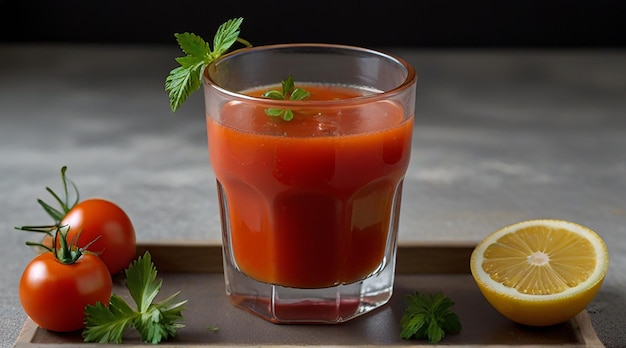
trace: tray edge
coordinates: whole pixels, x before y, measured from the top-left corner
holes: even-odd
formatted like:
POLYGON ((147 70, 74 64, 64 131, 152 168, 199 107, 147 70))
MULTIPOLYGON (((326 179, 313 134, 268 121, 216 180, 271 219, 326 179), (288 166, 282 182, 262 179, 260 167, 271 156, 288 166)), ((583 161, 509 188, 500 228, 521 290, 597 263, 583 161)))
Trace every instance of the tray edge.
MULTIPOLYGON (((562 348, 606 348, 597 335, 590 319, 588 312, 584 310, 575 317, 570 320, 573 326, 577 328, 576 332, 578 333, 581 344, 576 344, 558 345, 562 348)), ((30 318, 27 318, 15 343, 14 348, 33 348, 37 347, 62 348, 75 348, 79 345, 70 343, 64 344, 37 344, 31 342, 39 328, 30 318)), ((418 348, 437 348, 441 347, 452 348, 458 348, 467 347, 467 345, 452 345, 423 343, 425 344, 410 345, 411 347, 418 348)), ((91 343, 87 344, 81 344, 80 347, 88 348, 107 347, 142 347, 139 345, 102 344, 91 343)), ((282 347, 286 348, 291 347, 301 347, 296 345, 239 345, 237 346, 272 347, 282 347)), ((230 345, 221 345, 207 344, 205 345, 193 345, 193 347, 213 347, 217 348, 226 347, 230 345)), ((161 348, 168 348, 181 347, 178 345, 172 345, 165 342, 158 345, 161 348)), ((507 347, 502 345, 481 345, 476 347, 486 348, 507 347)), ((335 347, 363 347, 358 345, 332 345, 335 347)), ((524 345, 523 348, 541 348, 541 345, 524 345)), ((397 347, 394 345, 380 346, 381 347, 397 347)), ((517 347, 513 345, 509 347, 517 347)))
MULTIPOLYGON (((477 243, 469 241, 460 242, 427 243, 415 242, 405 242, 399 243, 397 259, 397 269, 399 274, 424 273, 428 274, 439 273, 469 273, 469 257, 477 243), (434 262, 434 256, 443 257, 446 262, 440 263, 434 262)), ((137 255, 143 255, 148 249, 159 271, 179 271, 185 267, 192 267, 186 272, 205 272, 222 273, 222 267, 221 242, 193 241, 160 241, 148 243, 138 242, 137 247, 137 255), (172 257, 172 253, 185 257, 172 257)), ((581 343, 559 346, 566 348, 606 348, 597 335, 587 311, 583 311, 570 320, 581 343)), ((50 347, 59 348, 75 348, 77 344, 36 344, 31 342, 39 328, 31 319, 27 317, 13 347, 18 348, 50 347)), ((447 345, 419 344, 411 347, 424 347, 433 348, 438 347, 459 348, 466 345, 447 345)), ((118 347, 121 345, 103 344, 93 344, 81 344, 81 347, 118 347)), ((298 347, 294 345, 271 345, 267 346, 251 345, 257 347, 298 347)), ((224 345, 194 345, 195 347, 228 347, 224 345)), ((178 347, 175 345, 169 345, 165 342, 158 345, 163 348, 178 347)), ((503 347, 500 345, 481 345, 485 348, 494 347, 503 347)), ((526 345, 525 348, 539 348, 539 345, 526 345)), ((130 347, 140 347, 137 345, 126 345, 130 347)))

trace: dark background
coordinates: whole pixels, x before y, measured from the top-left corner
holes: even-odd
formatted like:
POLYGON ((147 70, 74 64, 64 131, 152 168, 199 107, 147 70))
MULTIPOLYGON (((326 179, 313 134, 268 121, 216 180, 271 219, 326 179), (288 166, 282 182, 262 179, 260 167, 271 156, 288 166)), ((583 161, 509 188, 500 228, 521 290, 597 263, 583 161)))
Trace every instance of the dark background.
POLYGON ((297 0, 235 1, 223 0, 187 1, 87 0, 0 0, 0 42, 41 42, 175 44, 174 33, 190 31, 210 41, 219 24, 230 18, 244 17, 241 36, 255 45, 290 42, 322 42, 374 46, 455 47, 625 47, 626 1, 536 0, 467 1, 449 0, 401 1, 397 0, 331 1, 297 0))

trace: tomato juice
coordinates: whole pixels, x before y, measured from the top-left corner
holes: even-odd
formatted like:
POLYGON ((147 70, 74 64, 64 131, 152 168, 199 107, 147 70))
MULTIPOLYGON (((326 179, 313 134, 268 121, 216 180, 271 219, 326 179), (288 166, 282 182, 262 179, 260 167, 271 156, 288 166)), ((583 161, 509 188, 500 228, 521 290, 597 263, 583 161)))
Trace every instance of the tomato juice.
MULTIPOLYGON (((382 266, 386 249, 394 247, 395 239, 389 236, 393 204, 399 204, 402 182, 409 163, 414 115, 404 115, 403 107, 389 98, 364 102, 357 101, 365 92, 355 88, 311 84, 302 86, 312 94, 305 101, 351 99, 355 103, 326 103, 323 108, 313 110, 307 106, 294 110, 295 119, 288 121, 265 115, 266 106, 248 100, 230 101, 222 106, 220 115, 207 115, 207 132, 211 164, 227 206, 227 223, 230 230, 229 243, 237 268, 249 277, 262 282, 297 288, 318 288, 350 283, 366 278, 382 266)), ((259 89, 245 94, 260 96, 266 89, 259 89)))

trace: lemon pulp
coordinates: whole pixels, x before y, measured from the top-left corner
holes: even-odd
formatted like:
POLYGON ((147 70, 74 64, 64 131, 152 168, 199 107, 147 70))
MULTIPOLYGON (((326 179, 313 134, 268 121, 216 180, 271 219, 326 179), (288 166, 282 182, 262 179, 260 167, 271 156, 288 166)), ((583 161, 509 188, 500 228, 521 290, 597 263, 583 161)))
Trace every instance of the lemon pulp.
POLYGON ((482 293, 495 309, 512 320, 527 325, 542 326, 555 324, 569 319, 585 308, 598 291, 608 269, 608 252, 602 239, 593 231, 583 226, 563 220, 540 219, 525 221, 505 227, 491 234, 477 245, 470 260, 472 273, 482 293))
POLYGON ((488 273, 493 280, 524 294, 542 295, 560 293, 581 283, 589 277, 596 267, 596 253, 590 242, 584 237, 561 228, 553 229, 548 229, 532 226, 503 236, 495 243, 488 246, 484 253, 483 269, 488 273))

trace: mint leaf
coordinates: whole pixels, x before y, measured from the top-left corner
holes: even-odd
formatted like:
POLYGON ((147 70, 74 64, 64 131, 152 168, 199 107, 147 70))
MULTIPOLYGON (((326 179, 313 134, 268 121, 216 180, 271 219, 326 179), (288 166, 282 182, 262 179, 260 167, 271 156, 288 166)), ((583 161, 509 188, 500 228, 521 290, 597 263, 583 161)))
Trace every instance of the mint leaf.
POLYGON ((231 19, 219 26, 213 40, 213 50, 206 41, 196 34, 186 32, 180 34, 176 33, 175 36, 179 46, 186 56, 174 59, 181 65, 171 70, 165 81, 165 90, 168 92, 171 110, 174 112, 179 109, 189 95, 196 91, 200 88, 202 80, 202 74, 205 68, 213 61, 218 58, 223 54, 237 41, 247 46, 251 46, 248 42, 238 37, 240 32, 239 28, 243 21, 243 18, 231 19))
POLYGON ((307 91, 301 88, 297 88, 292 91, 290 96, 289 99, 292 100, 302 100, 309 97, 310 95, 311 94, 307 91))
POLYGON ((227 51, 237 40, 240 33, 240 27, 243 21, 243 18, 237 18, 235 19, 231 19, 226 22, 219 27, 214 37, 213 43, 214 45, 213 54, 216 56, 213 58, 217 58, 227 51))
POLYGON ((195 59, 199 62, 206 58, 207 54, 211 51, 209 45, 206 41, 196 34, 186 32, 181 34, 176 33, 174 35, 181 49, 187 56, 195 59))
MULTIPOLYGON (((301 88, 295 88, 295 84, 293 76, 289 75, 287 79, 281 81, 281 85, 282 91, 273 90, 269 90, 263 93, 261 97, 277 100, 302 100, 308 98, 311 93, 301 88)), ((289 121, 293 119, 294 115, 293 111, 289 109, 273 108, 268 108, 264 110, 267 116, 274 117, 281 117, 285 121, 289 121)))

